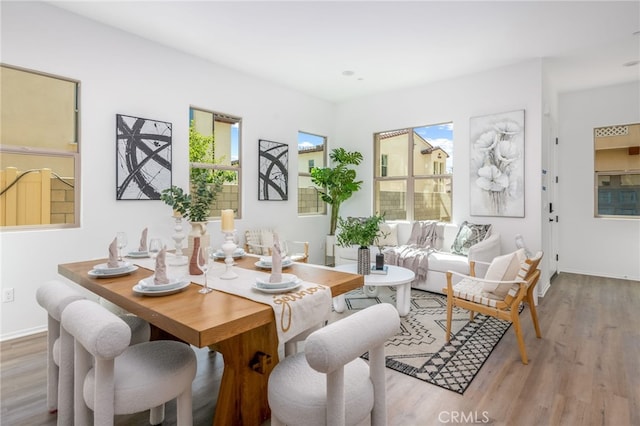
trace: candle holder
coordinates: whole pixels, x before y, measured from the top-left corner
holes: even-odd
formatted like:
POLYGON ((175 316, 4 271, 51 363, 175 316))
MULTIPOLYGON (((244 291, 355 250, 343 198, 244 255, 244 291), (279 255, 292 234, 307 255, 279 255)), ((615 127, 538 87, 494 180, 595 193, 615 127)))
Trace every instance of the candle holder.
POLYGON ((187 256, 183 255, 182 246, 182 242, 186 236, 183 232, 182 219, 181 215, 178 214, 173 216, 175 221, 174 229, 175 233, 171 236, 175 243, 175 251, 173 257, 167 259, 167 263, 176 266, 185 265, 189 262, 187 256))
POLYGON ((234 230, 231 231, 222 231, 225 235, 225 240, 222 245, 222 249, 225 254, 225 272, 219 277, 222 279, 234 279, 239 276, 233 271, 232 267, 234 262, 233 258, 233 254, 237 246, 234 241, 234 230))

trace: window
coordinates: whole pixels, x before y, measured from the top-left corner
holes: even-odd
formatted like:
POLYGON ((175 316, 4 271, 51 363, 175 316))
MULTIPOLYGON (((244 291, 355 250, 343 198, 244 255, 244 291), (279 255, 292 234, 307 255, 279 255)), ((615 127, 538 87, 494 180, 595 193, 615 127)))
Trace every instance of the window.
POLYGON ((448 222, 452 219, 452 195, 453 123, 440 124, 378 133, 374 135, 374 151, 377 159, 374 174, 374 205, 375 211, 385 215, 386 220, 437 220, 448 222))
POLYGON ((326 214, 326 204, 320 197, 320 192, 316 186, 312 184, 310 172, 312 168, 317 167, 321 168, 325 167, 326 161, 325 155, 326 137, 300 131, 298 133, 298 211, 299 215, 326 214))
POLYGON ((79 227, 79 175, 79 82, 69 79, 5 65, 0 67, 0 98, 1 102, 0 135, 0 226, 7 227, 41 226, 46 227, 79 227))
POLYGON ((222 188, 212 206, 210 217, 220 217, 222 209, 233 209, 236 213, 236 217, 241 218, 240 192, 241 162, 241 119, 233 116, 191 107, 190 112, 189 145, 190 179, 199 174, 206 173, 211 183, 218 182, 222 183, 222 188))
POLYGON ((602 127, 594 129, 594 141, 595 153, 594 157, 595 183, 595 217, 640 217, 640 124, 631 124, 602 127))

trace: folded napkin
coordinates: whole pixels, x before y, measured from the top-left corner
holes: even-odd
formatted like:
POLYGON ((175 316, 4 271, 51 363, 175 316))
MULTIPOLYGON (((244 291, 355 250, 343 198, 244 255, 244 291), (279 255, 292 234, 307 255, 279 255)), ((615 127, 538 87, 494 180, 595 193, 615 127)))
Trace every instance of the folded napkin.
POLYGON ((273 247, 271 259, 271 270, 270 283, 280 283, 282 280, 282 255, 279 240, 278 234, 274 232, 273 235, 273 247))
POLYGON ((116 236, 109 246, 109 256, 108 260, 107 265, 110 268, 115 268, 119 267, 118 255, 118 251, 117 238, 116 236))
POLYGON ((169 279, 167 275, 166 262, 166 247, 163 247, 158 254, 155 260, 156 260, 154 280, 154 284, 158 285, 161 284, 169 284, 169 279))
POLYGON ((147 252, 147 235, 148 229, 146 228, 143 229, 141 236, 138 251, 141 252, 147 252))

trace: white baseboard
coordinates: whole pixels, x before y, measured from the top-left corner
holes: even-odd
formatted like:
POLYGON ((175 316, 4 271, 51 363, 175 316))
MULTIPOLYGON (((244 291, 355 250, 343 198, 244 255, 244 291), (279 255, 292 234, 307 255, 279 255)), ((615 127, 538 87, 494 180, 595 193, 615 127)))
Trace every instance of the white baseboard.
POLYGON ((2 342, 18 338, 24 337, 43 332, 47 331, 47 326, 40 326, 29 329, 26 329, 11 333, 4 334, 0 336, 0 342, 2 342))
POLYGON ((562 271, 558 271, 558 273, 569 273, 581 275, 595 276, 598 277, 610 278, 626 280, 635 281, 640 281, 640 277, 632 277, 616 275, 612 274, 608 274, 600 272, 574 270, 568 269, 570 270, 563 269, 562 271))
POLYGON ((538 297, 544 297, 546 293, 549 289, 551 286, 550 281, 548 281, 544 283, 540 283, 538 286, 538 297))

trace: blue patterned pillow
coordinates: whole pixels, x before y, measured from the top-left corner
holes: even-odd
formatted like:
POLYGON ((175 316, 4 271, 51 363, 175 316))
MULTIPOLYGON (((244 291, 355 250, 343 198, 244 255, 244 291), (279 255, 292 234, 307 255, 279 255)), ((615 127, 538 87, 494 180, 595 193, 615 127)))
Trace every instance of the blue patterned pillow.
POLYGON ((461 224, 455 239, 451 247, 451 253, 467 256, 470 247, 484 240, 489 233, 491 226, 490 224, 483 225, 479 224, 473 224, 465 221, 461 224))

